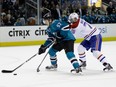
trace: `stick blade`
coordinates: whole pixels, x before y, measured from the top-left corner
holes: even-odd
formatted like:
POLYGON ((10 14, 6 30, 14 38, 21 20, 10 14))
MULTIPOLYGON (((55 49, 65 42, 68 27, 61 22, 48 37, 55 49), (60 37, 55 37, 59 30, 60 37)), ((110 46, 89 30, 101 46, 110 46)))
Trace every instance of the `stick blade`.
POLYGON ((12 73, 14 71, 12 70, 3 70, 0 72, 5 73, 12 73))
POLYGON ((37 70, 38 73, 40 71, 38 67, 37 70))

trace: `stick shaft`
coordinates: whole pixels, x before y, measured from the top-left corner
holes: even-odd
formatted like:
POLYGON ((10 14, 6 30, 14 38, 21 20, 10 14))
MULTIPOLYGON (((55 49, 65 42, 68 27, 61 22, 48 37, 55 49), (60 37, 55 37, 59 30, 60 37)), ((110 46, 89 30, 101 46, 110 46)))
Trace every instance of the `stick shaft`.
MULTIPOLYGON (((49 50, 44 57, 41 62, 37 68, 37 72, 45 59, 49 52, 49 50)), ((54 46, 55 41, 50 44, 52 48, 53 44, 54 46)))
POLYGON ((37 53, 35 54, 27 60, 15 68, 16 69, 10 70, 2 70, 2 73, 11 73, 18 69, 19 68, 27 62, 29 61, 37 55, 37 53))
POLYGON ((42 60, 40 64, 37 69, 39 69, 41 65, 45 59, 48 54, 48 51, 42 60))

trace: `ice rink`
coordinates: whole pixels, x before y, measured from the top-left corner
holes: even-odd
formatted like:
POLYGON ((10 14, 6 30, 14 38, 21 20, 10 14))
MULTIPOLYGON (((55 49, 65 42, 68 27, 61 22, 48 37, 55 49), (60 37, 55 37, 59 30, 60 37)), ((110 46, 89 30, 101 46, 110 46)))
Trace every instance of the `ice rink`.
MULTIPOLYGON (((46 71, 45 68, 48 65, 50 65, 49 55, 48 55, 40 67, 40 72, 36 72, 36 70, 38 66, 44 57, 46 53, 45 53, 41 55, 38 55, 32 59, 28 62, 23 65, 22 67, 18 68, 15 72, 11 73, 0 73, 0 87, 116 87, 116 45, 116 41, 112 41, 114 42, 103 42, 102 47, 102 52, 106 57, 109 62, 113 66, 114 70, 109 72, 104 72, 102 71, 103 67, 101 63, 96 59, 93 56, 90 52, 89 50, 87 53, 87 67, 85 71, 84 69, 82 75, 76 74, 69 73, 71 72, 69 71, 73 68, 71 64, 68 59, 67 59, 65 54, 64 51, 57 53, 58 63, 58 67, 57 71, 46 71), (15 73, 17 73, 17 75, 12 75, 15 73)), ((37 53, 39 46, 35 45, 37 46, 27 46, 9 47, 0 47, 0 71, 2 70, 5 69, 12 70, 28 59, 32 56, 37 53)), ((77 46, 80 44, 76 43, 75 46, 75 54, 78 60, 77 46)))

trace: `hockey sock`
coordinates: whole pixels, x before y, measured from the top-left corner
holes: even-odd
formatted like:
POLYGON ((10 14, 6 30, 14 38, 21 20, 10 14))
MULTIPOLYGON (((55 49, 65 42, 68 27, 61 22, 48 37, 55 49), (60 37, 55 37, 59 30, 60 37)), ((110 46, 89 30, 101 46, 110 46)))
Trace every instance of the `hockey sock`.
POLYGON ((50 57, 51 63, 52 65, 56 65, 57 64, 57 60, 56 56, 54 57, 50 57))
POLYGON ((75 58, 71 58, 70 61, 74 68, 75 69, 79 68, 79 64, 76 58, 74 57, 75 58))
POLYGON ((86 55, 85 50, 86 50, 81 44, 80 46, 79 44, 78 49, 79 60, 84 61, 86 61, 86 55))
POLYGON ((58 51, 52 48, 49 50, 50 60, 52 65, 53 65, 57 64, 57 60, 56 53, 58 51))
POLYGON ((86 61, 86 56, 85 52, 81 54, 77 54, 79 55, 79 60, 84 61, 86 61))
POLYGON ((75 69, 79 67, 79 64, 76 58, 75 57, 74 53, 72 52, 67 52, 66 54, 68 59, 69 59, 74 68, 75 69))
POLYGON ((97 51, 93 51, 93 56, 99 60, 102 64, 107 63, 106 57, 102 54, 100 53, 102 52, 97 51))

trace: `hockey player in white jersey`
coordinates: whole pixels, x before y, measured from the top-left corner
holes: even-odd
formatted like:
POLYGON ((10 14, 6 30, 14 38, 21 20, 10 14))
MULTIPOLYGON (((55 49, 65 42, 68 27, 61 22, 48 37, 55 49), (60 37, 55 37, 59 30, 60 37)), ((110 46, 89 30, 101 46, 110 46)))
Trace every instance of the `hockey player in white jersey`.
POLYGON ((86 67, 86 55, 85 51, 91 49, 91 53, 92 52, 94 57, 98 59, 103 65, 105 68, 103 69, 104 71, 113 69, 113 68, 107 61, 105 56, 100 52, 101 50, 102 41, 102 37, 100 33, 100 30, 95 27, 89 23, 84 20, 78 17, 80 16, 76 13, 72 13, 70 14, 68 19, 70 23, 71 23, 67 29, 70 29, 73 33, 75 37, 76 38, 81 37, 85 39, 80 43, 80 45, 78 47, 78 53, 80 62, 80 66, 82 67, 86 67))

